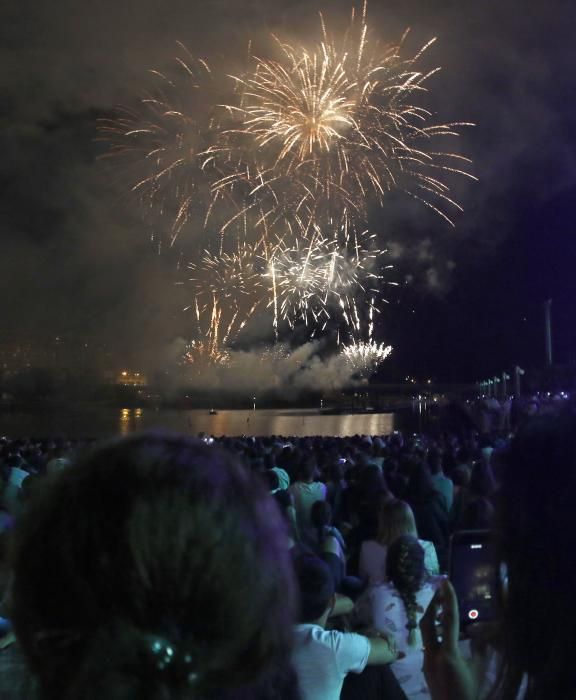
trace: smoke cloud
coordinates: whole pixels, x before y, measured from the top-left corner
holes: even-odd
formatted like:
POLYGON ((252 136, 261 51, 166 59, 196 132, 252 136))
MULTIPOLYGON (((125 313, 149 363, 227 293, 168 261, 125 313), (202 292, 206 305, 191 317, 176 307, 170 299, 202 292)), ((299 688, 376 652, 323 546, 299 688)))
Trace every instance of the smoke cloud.
POLYGON ((230 352, 228 360, 225 364, 183 363, 182 359, 186 351, 187 341, 179 337, 166 349, 165 361, 175 374, 177 386, 187 386, 193 391, 201 393, 214 392, 221 396, 240 396, 253 395, 273 397, 291 400, 304 393, 320 393, 336 391, 344 388, 362 385, 363 380, 341 354, 334 354, 322 357, 323 342, 318 340, 308 342, 292 350, 285 343, 272 347, 258 347, 252 350, 230 352))

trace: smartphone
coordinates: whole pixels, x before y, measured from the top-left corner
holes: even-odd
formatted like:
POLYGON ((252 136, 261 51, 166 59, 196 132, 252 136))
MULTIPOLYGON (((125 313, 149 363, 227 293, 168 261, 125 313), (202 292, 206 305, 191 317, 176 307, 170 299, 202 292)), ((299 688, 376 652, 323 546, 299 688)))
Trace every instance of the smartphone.
POLYGON ((451 539, 449 577, 458 597, 461 630, 465 636, 467 627, 477 622, 489 622, 495 620, 497 615, 497 605, 500 588, 496 558, 491 533, 485 529, 477 531, 464 531, 455 533, 451 539))

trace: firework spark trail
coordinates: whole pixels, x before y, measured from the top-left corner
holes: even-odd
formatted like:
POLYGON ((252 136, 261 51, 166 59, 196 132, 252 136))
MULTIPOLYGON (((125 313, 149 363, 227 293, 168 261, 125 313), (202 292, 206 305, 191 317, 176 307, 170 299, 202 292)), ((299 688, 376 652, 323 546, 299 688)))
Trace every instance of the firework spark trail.
POLYGON ((215 299, 214 299, 207 327, 205 327, 208 316, 200 306, 197 300, 195 300, 194 307, 196 319, 198 326, 198 338, 188 343, 183 359, 187 363, 199 366, 206 365, 225 364, 228 360, 228 354, 226 350, 222 348, 219 342, 221 319, 221 311, 215 299))
POLYGON ((238 309, 228 309, 227 314, 215 294, 210 304, 201 305, 196 298, 193 305, 197 326, 197 339, 193 340, 187 345, 184 360, 191 364, 223 365, 229 362, 230 354, 226 347, 232 337, 236 337, 240 332, 254 312, 259 302, 257 302, 242 315, 238 309))
POLYGON ((200 339, 196 339, 189 342, 186 347, 183 358, 184 362, 188 364, 197 366, 199 369, 204 366, 209 365, 226 365, 229 359, 229 355, 227 351, 221 348, 216 348, 211 341, 200 339))

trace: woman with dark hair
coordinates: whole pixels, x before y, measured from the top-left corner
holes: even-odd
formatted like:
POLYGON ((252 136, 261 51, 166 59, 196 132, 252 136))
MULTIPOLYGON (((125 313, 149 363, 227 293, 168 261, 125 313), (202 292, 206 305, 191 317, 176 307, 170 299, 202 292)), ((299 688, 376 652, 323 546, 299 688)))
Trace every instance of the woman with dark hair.
POLYGON ((383 503, 393 500, 393 496, 389 490, 384 476, 380 468, 375 465, 368 465, 358 470, 358 481, 351 487, 347 501, 348 511, 351 517, 352 529, 347 535, 347 540, 350 554, 349 559, 349 568, 354 573, 358 572, 360 551, 362 542, 369 539, 374 539, 377 534, 379 513, 383 503))
POLYGON ((446 571, 448 564, 448 540, 449 536, 448 519, 448 512, 441 494, 435 489, 429 469, 423 461, 418 461, 412 465, 405 497, 413 511, 419 536, 423 539, 433 542, 440 564, 441 571, 446 571))
MULTIPOLYGON (((576 416, 566 415, 558 417, 542 416, 523 426, 513 441, 502 473, 497 503, 495 536, 502 565, 503 590, 499 632, 495 641, 501 657, 498 679, 490 697, 499 700, 566 700, 574 698, 576 693, 576 666, 573 659, 574 641, 576 637, 576 566, 574 560, 576 549, 576 510, 573 503, 576 490, 576 416)), ((434 700, 471 700, 478 697, 478 682, 460 654, 458 646, 459 620, 456 596, 451 585, 446 582, 435 597, 422 621, 422 629, 425 645, 425 672, 434 700), (442 640, 436 636, 436 617, 441 614, 442 640)))
POLYGON ((355 504, 355 513, 358 519, 358 529, 362 539, 373 537, 376 533, 378 525, 378 516, 382 503, 393 499, 382 470, 375 465, 370 464, 361 468, 355 504))
POLYGON ((343 537, 339 530, 332 525, 332 515, 330 506, 327 501, 318 501, 313 504, 311 511, 311 520, 313 528, 308 531, 303 539, 303 543, 308 546, 311 550, 329 566, 333 577, 336 591, 350 597, 355 598, 364 586, 362 580, 356 577, 347 575, 346 545, 343 537))
POLYGON ((276 506, 259 481, 248 474, 224 451, 186 438, 147 434, 104 445, 54 478, 53 482, 34 494, 18 530, 13 555, 12 620, 20 646, 37 686, 39 700, 187 700, 193 698, 265 698, 290 654, 294 607, 292 575, 284 529, 276 506))
POLYGON ((344 475, 344 468, 343 463, 339 460, 342 458, 336 457, 329 465, 326 471, 326 483, 327 491, 326 498, 332 509, 334 525, 340 527, 342 519, 342 501, 347 485, 344 475))
POLYGON ((345 563, 345 542, 343 537, 339 530, 332 525, 332 509, 327 501, 318 500, 312 505, 310 517, 312 526, 305 534, 305 543, 313 549, 318 556, 322 556, 323 553, 328 552, 332 553, 345 563))
POLYGON ((490 465, 482 461, 474 464, 471 472, 469 485, 459 490, 457 497, 454 501, 452 511, 450 515, 452 528, 454 530, 471 529, 468 524, 474 513, 486 513, 486 519, 492 518, 492 500, 496 490, 494 477, 490 465))
POLYGON ((361 598, 357 604, 357 610, 359 621, 391 637, 404 657, 394 662, 391 667, 404 692, 408 698, 425 698, 429 696, 422 670, 423 659, 422 642, 418 625, 427 607, 434 595, 439 579, 428 576, 424 563, 424 552, 415 536, 403 535, 395 539, 389 548, 386 564, 387 582, 370 588, 361 598))
POLYGON ((495 482, 491 466, 485 462, 482 461, 475 464, 472 469, 469 487, 470 492, 474 498, 479 498, 492 499, 496 490, 495 482))

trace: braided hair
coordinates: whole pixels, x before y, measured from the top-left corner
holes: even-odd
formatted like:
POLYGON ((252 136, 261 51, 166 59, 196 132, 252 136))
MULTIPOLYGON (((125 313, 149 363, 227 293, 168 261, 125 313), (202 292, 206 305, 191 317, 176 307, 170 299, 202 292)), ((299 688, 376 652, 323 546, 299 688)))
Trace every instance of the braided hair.
POLYGON ((386 574, 388 579, 394 586, 398 592, 404 604, 407 615, 408 643, 410 647, 416 646, 417 641, 416 631, 418 626, 417 615, 419 608, 416 595, 424 583, 426 573, 424 563, 424 551, 416 538, 409 535, 402 535, 395 540, 388 549, 386 565, 386 574))

